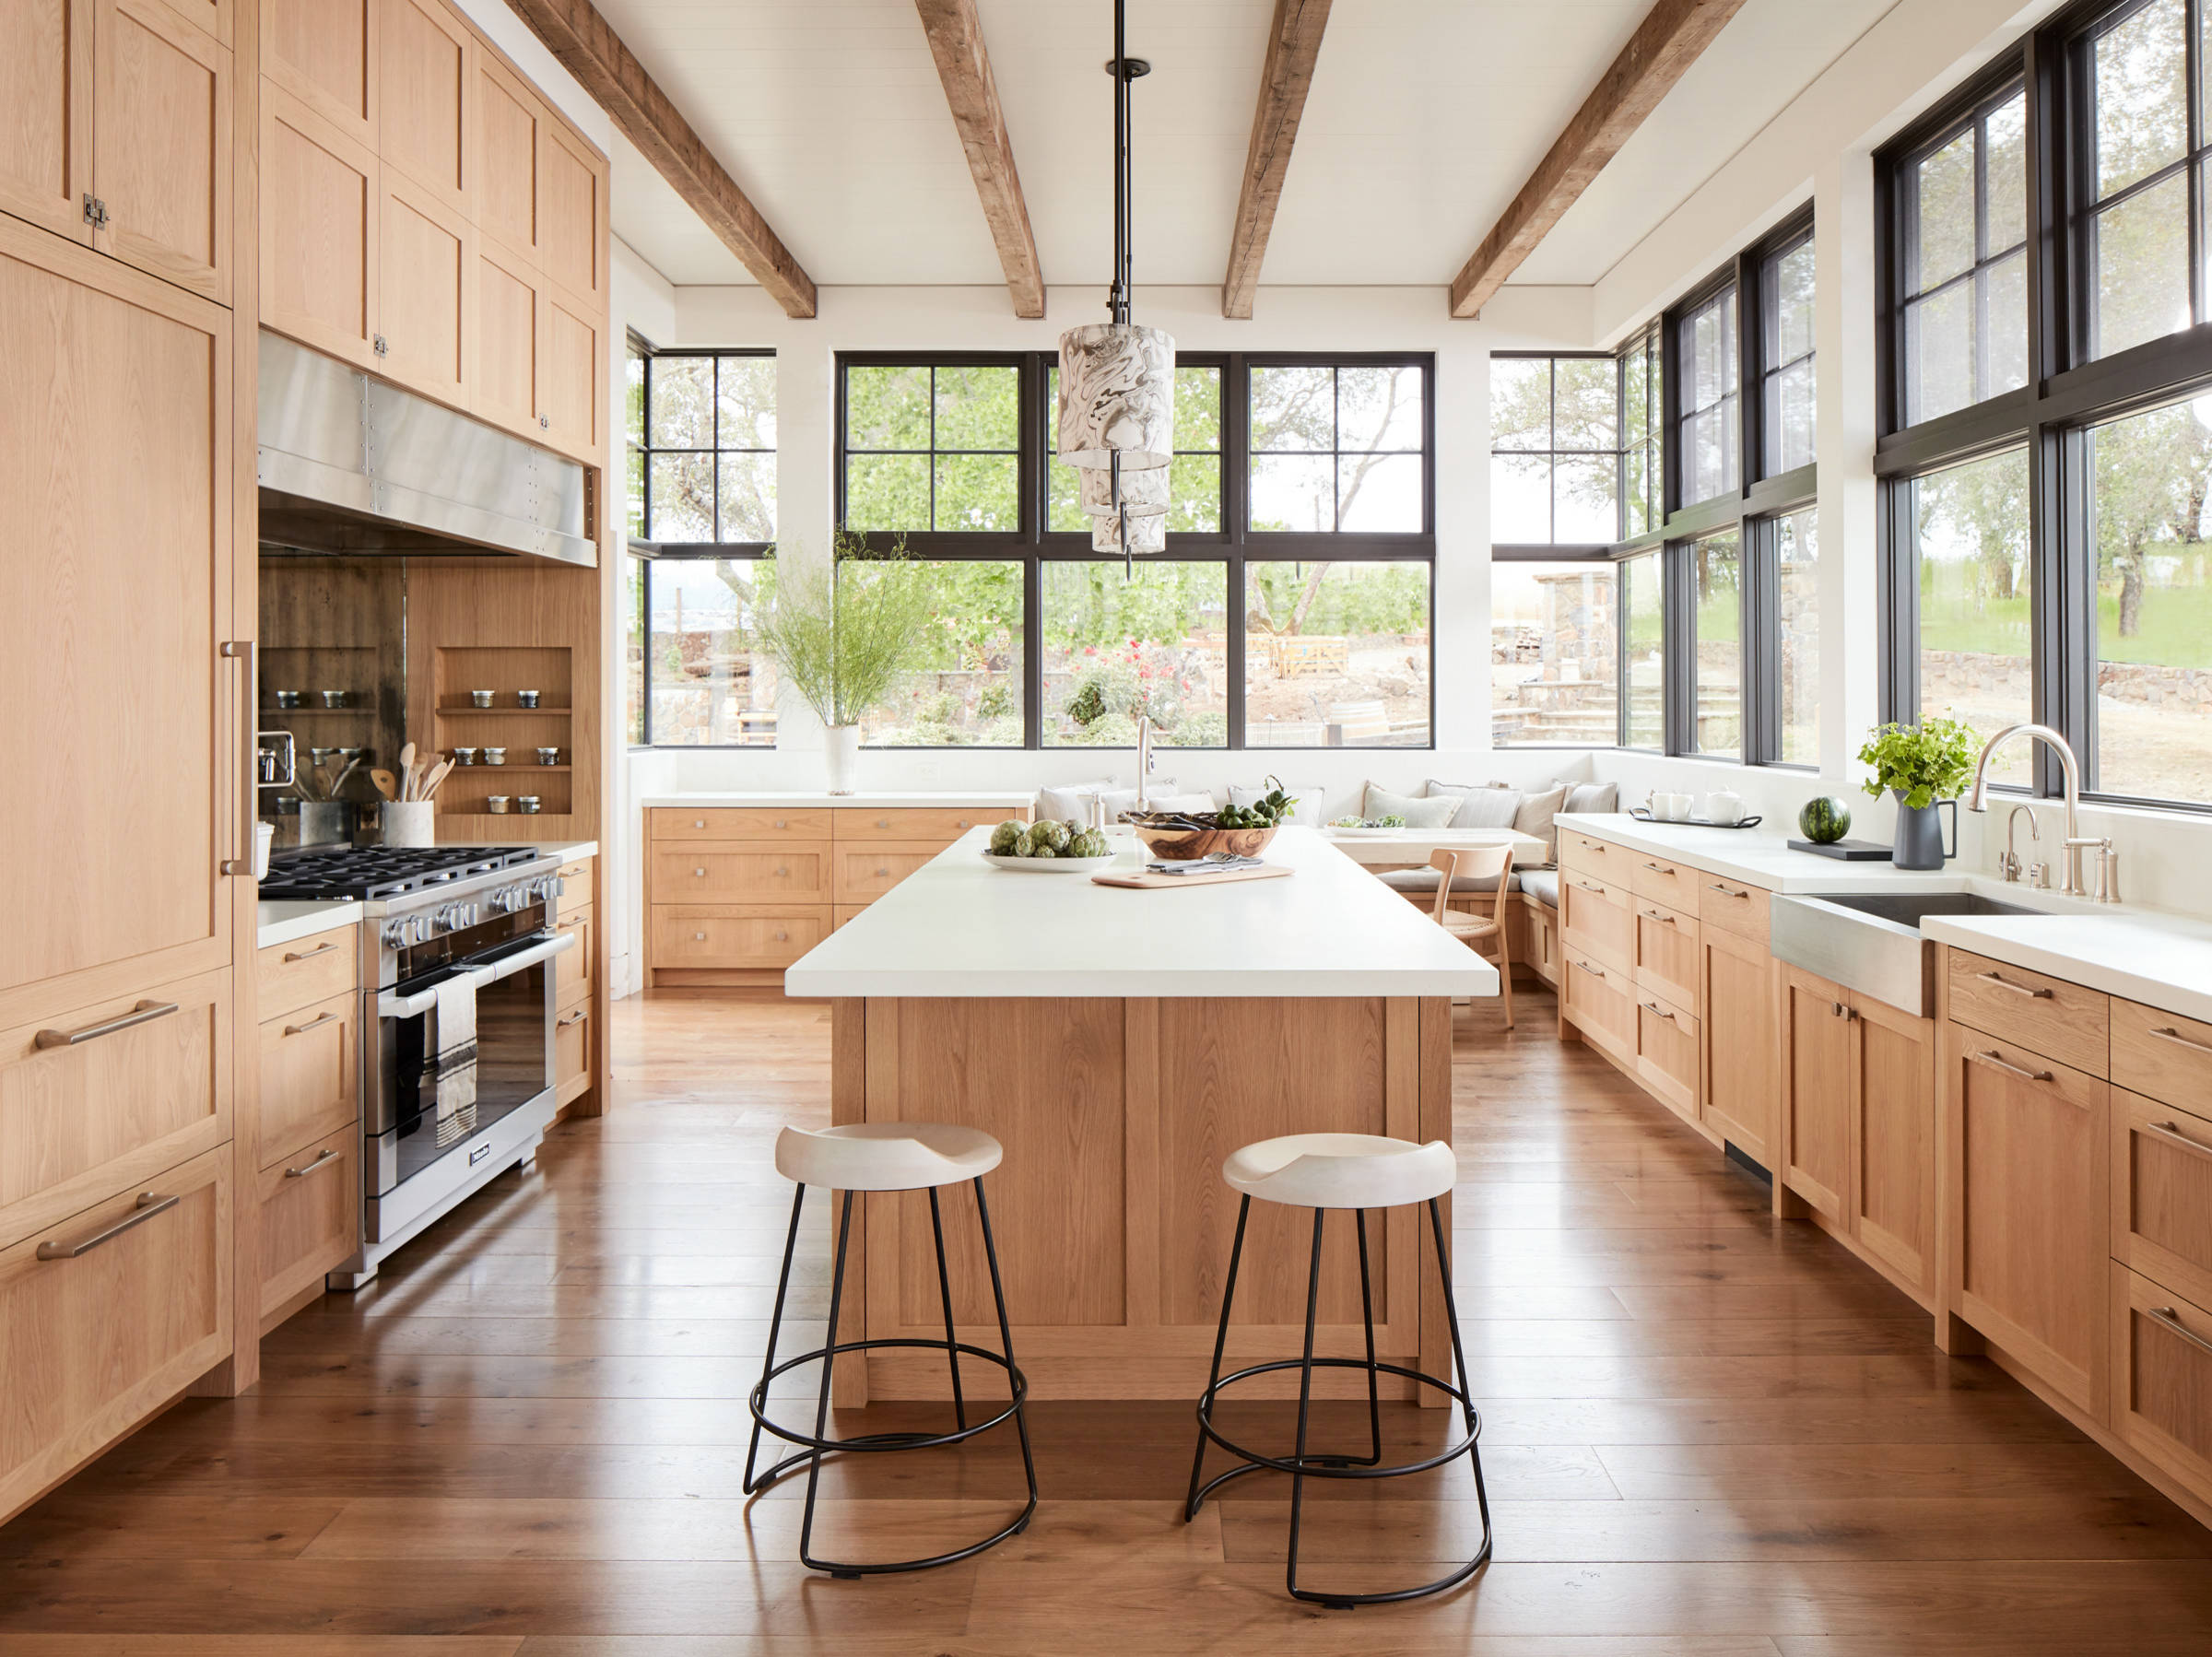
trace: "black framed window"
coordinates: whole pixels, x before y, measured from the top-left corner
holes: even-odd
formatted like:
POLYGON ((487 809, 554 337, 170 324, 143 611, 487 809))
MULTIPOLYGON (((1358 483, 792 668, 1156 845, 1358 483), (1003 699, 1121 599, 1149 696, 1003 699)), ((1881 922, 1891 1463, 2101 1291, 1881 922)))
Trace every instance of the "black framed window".
POLYGON ((1758 476, 1770 477, 1813 464, 1816 458, 1815 250, 1809 228, 1759 259, 1760 441, 1758 451, 1758 476))
POLYGON ((2085 127, 2078 135, 2082 209, 2077 221, 2084 270, 2084 357, 2101 358, 2189 327, 2205 317, 2200 232, 2206 150, 2201 94, 2205 19, 2200 0, 2149 0, 2113 10, 2083 33, 2078 45, 2077 83, 2085 109, 2085 127))
POLYGON ((1621 651, 1619 582, 1621 566, 1612 560, 1506 557, 1495 558, 1491 568, 1490 706, 1493 746, 1611 746, 1619 743, 1621 651))
POLYGON ((1247 363, 1248 531, 1256 535, 1288 533, 1417 535, 1429 532, 1432 520, 1429 455, 1431 449, 1428 364, 1417 360, 1342 362, 1254 358, 1247 363))
MULTIPOLYGON (((1217 360, 1183 356, 1177 359, 1174 451, 1171 469, 1169 527, 1171 534, 1219 535, 1223 523, 1223 365, 1217 360)), ((1047 458, 1048 485, 1047 534, 1090 535, 1093 521, 1082 511, 1079 481, 1075 469, 1059 459, 1053 424, 1056 415, 1058 368, 1055 359, 1047 358, 1043 402, 1047 427, 1041 442, 1047 458)))
POLYGON ((633 345, 630 361, 635 380, 627 454, 632 469, 634 535, 665 550, 685 547, 766 546, 775 541, 776 364, 771 351, 641 350, 633 345))
POLYGON ((1493 544, 1607 546, 1622 538, 1622 360, 1613 354, 1544 356, 1498 355, 1491 358, 1491 536, 1493 544))
POLYGON ((1741 343, 1737 313, 1737 285, 1732 276, 1708 296, 1691 305, 1677 319, 1678 379, 1681 405, 1677 425, 1680 505, 1693 506, 1738 488, 1742 476, 1743 424, 1740 406, 1741 343))
POLYGON ((1774 764, 1817 768, 1819 762, 1820 622, 1818 511, 1808 506, 1765 521, 1760 533, 1771 537, 1774 602, 1771 636, 1775 642, 1773 722, 1763 746, 1774 764))
POLYGON ((1021 532, 1022 369, 1018 358, 935 361, 858 361, 847 365, 840 382, 841 522, 847 530, 1015 535, 1021 532))
POLYGON ((1653 322, 1626 344, 1621 352, 1623 465, 1622 476, 1623 538, 1632 540, 1660 528, 1665 518, 1663 448, 1665 419, 1665 353, 1661 337, 1661 323, 1653 322))
POLYGON ((1667 558, 1661 548, 1629 557, 1621 564, 1623 665, 1621 676, 1623 689, 1621 746, 1661 752, 1666 748, 1668 689, 1667 558))

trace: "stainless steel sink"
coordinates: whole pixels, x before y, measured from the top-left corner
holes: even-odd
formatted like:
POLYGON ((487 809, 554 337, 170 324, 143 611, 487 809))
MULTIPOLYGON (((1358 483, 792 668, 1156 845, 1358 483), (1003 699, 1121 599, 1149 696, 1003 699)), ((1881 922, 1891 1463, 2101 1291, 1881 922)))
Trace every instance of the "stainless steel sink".
POLYGON ((1777 895, 1771 906, 1771 949, 1777 958, 1917 1017, 1931 1017, 1935 1010, 1935 943, 1918 929, 1925 916, 2034 915, 2042 911, 1968 892, 1777 895))

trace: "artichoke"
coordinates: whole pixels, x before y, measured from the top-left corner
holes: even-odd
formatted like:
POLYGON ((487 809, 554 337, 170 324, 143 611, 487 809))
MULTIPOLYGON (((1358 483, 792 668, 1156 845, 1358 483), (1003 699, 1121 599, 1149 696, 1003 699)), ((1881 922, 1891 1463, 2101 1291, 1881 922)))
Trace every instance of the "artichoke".
POLYGON ((1025 826, 1020 828, 1006 853, 1017 857, 1030 857, 1036 854, 1030 828, 1025 826))
POLYGON ((1030 828, 1029 834, 1032 849, 1030 856, 1047 852, 1056 853, 1065 847, 1070 838, 1067 824, 1045 818, 1030 828))
POLYGON ((1110 848, 1102 830, 1092 828, 1084 830, 1073 842, 1072 855, 1084 858, 1104 857, 1110 854, 1110 848))
POLYGON ((1018 820, 1009 819, 999 824, 992 830, 988 848, 992 853, 1003 855, 1014 853, 1016 845, 1027 826, 1018 820))

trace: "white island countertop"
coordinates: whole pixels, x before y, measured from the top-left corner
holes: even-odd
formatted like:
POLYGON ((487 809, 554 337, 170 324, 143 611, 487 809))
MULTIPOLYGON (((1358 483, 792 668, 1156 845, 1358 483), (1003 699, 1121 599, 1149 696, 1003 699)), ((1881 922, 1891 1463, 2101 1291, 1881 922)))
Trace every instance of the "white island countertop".
POLYGON ((844 795, 818 791, 676 793, 643 796, 638 803, 643 808, 732 808, 794 809, 842 807, 858 809, 957 808, 966 806, 1013 811, 1034 806, 1037 791, 978 790, 950 791, 864 791, 844 795))
MULTIPOLYGON (((851 920, 786 970, 785 991, 795 997, 1471 997, 1498 993, 1497 970, 1310 828, 1282 828, 1267 850, 1266 861, 1292 868, 1289 876, 1177 889, 1132 889, 1097 886, 1088 876, 1002 872, 982 859, 989 830, 974 829, 851 920)), ((1143 853, 1127 830, 1116 830, 1117 868, 1137 869, 1143 853)))

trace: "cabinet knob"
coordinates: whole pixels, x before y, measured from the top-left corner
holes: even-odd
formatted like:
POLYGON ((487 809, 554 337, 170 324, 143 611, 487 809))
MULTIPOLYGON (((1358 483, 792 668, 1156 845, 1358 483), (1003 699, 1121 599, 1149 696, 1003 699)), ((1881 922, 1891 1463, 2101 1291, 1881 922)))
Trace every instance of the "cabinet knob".
POLYGON ((708 872, 706 868, 702 867, 695 867, 693 872, 695 877, 705 877, 708 872))
POLYGON ((887 828, 890 826, 888 819, 877 819, 876 825, 879 828, 887 828))
POLYGON ((787 828, 788 824, 787 820, 782 819, 779 819, 774 822, 774 827, 778 829, 783 829, 787 828))
POLYGON ((781 878, 787 878, 789 876, 789 871, 787 867, 778 867, 775 872, 776 877, 781 878))
POLYGON ((701 819, 694 819, 693 828, 702 829, 707 827, 705 820, 701 819))
POLYGON ((888 867, 880 867, 876 870, 877 877, 881 878, 888 877, 889 873, 888 867))
POLYGON ((702 932, 695 932, 693 935, 695 941, 705 941, 707 937, 706 934, 702 932))
POLYGON ((960 829, 965 830, 969 828, 973 825, 968 820, 959 818, 957 822, 957 827, 960 829))
POLYGON ((774 934, 775 941, 781 942, 788 940, 788 934, 786 931, 779 930, 774 934))

